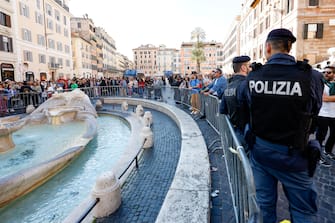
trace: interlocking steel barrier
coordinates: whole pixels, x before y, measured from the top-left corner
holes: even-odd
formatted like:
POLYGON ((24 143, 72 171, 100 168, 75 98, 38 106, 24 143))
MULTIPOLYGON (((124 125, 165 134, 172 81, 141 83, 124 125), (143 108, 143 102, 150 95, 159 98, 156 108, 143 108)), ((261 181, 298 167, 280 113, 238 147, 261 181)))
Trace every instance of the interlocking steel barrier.
MULTIPOLYGON (((262 223, 259 206, 256 202, 256 194, 252 172, 249 161, 244 148, 241 144, 228 118, 224 115, 219 115, 219 108, 220 100, 214 96, 207 96, 199 94, 200 115, 206 118, 206 120, 220 136, 226 165, 233 202, 236 221, 238 223, 262 223)), ((94 86, 96 87, 79 88, 92 99, 97 99, 101 97, 134 97, 148 99, 154 99, 168 103, 171 102, 191 107, 190 98, 191 100, 191 90, 175 87, 163 87, 160 89, 154 89, 151 87, 139 89, 130 89, 117 86, 94 86)), ((0 93, 0 100, 5 100, 6 109, 2 109, 0 102, 0 111, 4 111, 4 115, 12 115, 11 110, 20 113, 24 113, 27 105, 32 104, 37 107, 48 98, 42 97, 42 94, 30 93, 22 93, 9 97, 0 93)))
POLYGON ((219 129, 219 106, 220 102, 218 98, 212 95, 206 96, 202 94, 201 95, 200 100, 201 98, 201 104, 205 107, 201 109, 203 111, 203 115, 205 116, 207 121, 214 129, 218 134, 220 134, 219 129))
POLYGON ((228 175, 234 208, 236 222, 241 223, 261 223, 262 220, 259 207, 256 201, 256 193, 253 175, 249 160, 245 151, 245 149, 238 138, 227 116, 223 115, 219 115, 218 119, 220 123, 221 142, 224 151, 224 155, 226 167, 228 175))

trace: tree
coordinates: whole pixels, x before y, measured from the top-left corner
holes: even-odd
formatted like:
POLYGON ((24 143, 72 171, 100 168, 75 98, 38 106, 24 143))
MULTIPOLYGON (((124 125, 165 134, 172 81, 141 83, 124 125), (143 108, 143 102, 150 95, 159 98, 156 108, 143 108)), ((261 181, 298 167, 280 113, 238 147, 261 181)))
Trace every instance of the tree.
POLYGON ((200 67, 202 62, 206 61, 206 59, 204 53, 204 46, 203 42, 205 41, 205 36, 206 36, 205 32, 202 28, 198 27, 197 27, 192 31, 191 36, 191 40, 195 40, 192 51, 192 57, 191 57, 193 61, 196 61, 196 65, 197 67, 196 69, 197 73, 200 73, 200 67))

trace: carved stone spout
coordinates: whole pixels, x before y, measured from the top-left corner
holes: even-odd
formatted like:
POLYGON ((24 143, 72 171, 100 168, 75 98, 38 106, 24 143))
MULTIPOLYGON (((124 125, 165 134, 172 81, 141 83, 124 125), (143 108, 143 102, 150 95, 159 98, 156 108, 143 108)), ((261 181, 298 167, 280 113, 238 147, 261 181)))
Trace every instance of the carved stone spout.
POLYGON ((15 145, 12 138, 12 133, 23 127, 25 123, 25 120, 19 118, 21 117, 18 116, 14 116, 12 117, 2 118, 0 121, 0 153, 6 152, 14 148, 16 146, 15 145))

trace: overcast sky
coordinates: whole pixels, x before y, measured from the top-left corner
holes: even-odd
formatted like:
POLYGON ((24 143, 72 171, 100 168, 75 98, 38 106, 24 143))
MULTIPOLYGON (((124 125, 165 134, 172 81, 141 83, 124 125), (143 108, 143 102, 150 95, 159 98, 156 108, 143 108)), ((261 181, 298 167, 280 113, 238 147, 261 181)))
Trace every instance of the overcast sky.
POLYGON ((192 31, 197 27, 201 27, 206 32, 206 41, 212 41, 223 42, 228 29, 240 11, 242 0, 145 0, 69 0, 70 12, 76 17, 82 17, 86 12, 93 21, 95 25, 104 28, 107 33, 115 40, 117 51, 125 55, 132 60, 133 56, 132 49, 136 48, 143 44, 153 44, 156 46, 163 44, 170 48, 180 48, 182 42, 190 41, 192 31))

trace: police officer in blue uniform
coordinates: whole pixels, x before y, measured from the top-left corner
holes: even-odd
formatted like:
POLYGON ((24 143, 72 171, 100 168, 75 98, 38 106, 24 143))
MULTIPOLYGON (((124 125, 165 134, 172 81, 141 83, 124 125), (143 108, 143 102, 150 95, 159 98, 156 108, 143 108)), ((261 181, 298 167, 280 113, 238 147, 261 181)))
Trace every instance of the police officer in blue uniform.
POLYGON ((220 113, 228 116, 240 141, 240 143, 244 144, 244 131, 245 127, 249 120, 248 107, 247 101, 245 99, 246 97, 242 95, 245 94, 246 84, 246 77, 251 70, 250 65, 250 56, 238 56, 233 58, 233 65, 234 75, 230 78, 226 89, 225 89, 223 97, 221 101, 220 108, 220 113))
POLYGON ((255 182, 257 202, 260 206, 264 223, 276 223, 277 184, 279 180, 282 184, 284 192, 288 200, 292 223, 314 223, 317 210, 316 200, 317 194, 314 186, 312 177, 318 157, 319 145, 312 143, 308 143, 309 129, 312 118, 318 114, 322 103, 322 94, 323 90, 322 75, 311 67, 306 61, 297 61, 289 53, 293 43, 297 40, 288 29, 274 29, 268 34, 265 45, 266 65, 258 66, 247 76, 247 84, 249 95, 251 137, 247 137, 250 145, 252 145, 250 158, 255 182))

